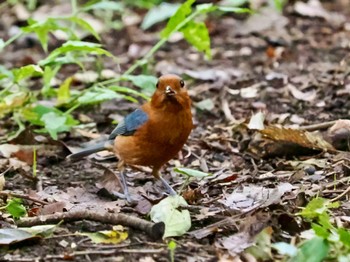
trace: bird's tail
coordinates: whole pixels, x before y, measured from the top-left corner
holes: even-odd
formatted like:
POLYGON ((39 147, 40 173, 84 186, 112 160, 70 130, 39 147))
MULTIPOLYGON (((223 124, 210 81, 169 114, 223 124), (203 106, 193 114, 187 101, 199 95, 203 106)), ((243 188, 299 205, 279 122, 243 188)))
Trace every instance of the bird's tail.
POLYGON ((105 150, 110 150, 112 147, 113 141, 107 140, 109 141, 103 141, 96 144, 76 153, 71 154, 67 156, 67 159, 76 160, 97 152, 105 150))

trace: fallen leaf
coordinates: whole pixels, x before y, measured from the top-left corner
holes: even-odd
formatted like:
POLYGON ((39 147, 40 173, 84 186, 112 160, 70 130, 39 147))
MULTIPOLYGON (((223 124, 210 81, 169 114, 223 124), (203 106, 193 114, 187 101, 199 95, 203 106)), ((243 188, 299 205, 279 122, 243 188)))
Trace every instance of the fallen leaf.
POLYGON ((339 25, 346 21, 345 17, 339 13, 334 12, 330 12, 323 8, 322 3, 318 0, 310 0, 306 3, 299 1, 295 3, 294 8, 295 12, 301 15, 311 17, 319 17, 323 18, 332 23, 336 25, 339 25))
POLYGON ((93 242, 97 244, 101 243, 108 244, 118 244, 127 239, 128 235, 128 233, 124 231, 124 229, 119 226, 120 227, 114 227, 113 230, 108 230, 91 233, 77 233, 80 235, 88 236, 91 240, 93 242))
POLYGON ((267 261, 272 259, 271 244, 271 240, 273 231, 271 227, 267 227, 259 233, 255 238, 255 244, 247 248, 246 251, 247 252, 253 255, 257 260, 258 261, 267 261))
POLYGON ((41 225, 29 227, 24 227, 18 228, 29 233, 34 236, 47 237, 52 236, 52 235, 54 231, 60 224, 60 223, 56 225, 41 225))
POLYGON ((290 91, 294 98, 296 98, 296 99, 309 102, 314 100, 316 97, 316 92, 314 89, 310 91, 307 92, 303 92, 298 89, 293 85, 291 84, 289 84, 286 86, 289 91, 290 91))
POLYGON ((230 236, 221 238, 216 241, 215 246, 222 249, 226 249, 233 256, 235 256, 254 244, 255 238, 266 226, 268 220, 268 216, 263 214, 259 213, 255 216, 246 218, 244 225, 240 230, 240 232, 230 236))
POLYGON ((2 228, 1 230, 0 228, 0 245, 8 245, 16 243, 27 240, 35 240, 41 238, 38 236, 34 236, 31 234, 23 230, 19 229, 6 228, 2 228))
POLYGON ((251 118, 249 122, 248 127, 250 129, 260 130, 264 129, 264 125, 265 115, 261 112, 257 112, 259 113, 254 114, 251 118))
POLYGON ((258 89, 260 85, 261 84, 254 84, 256 85, 252 85, 252 86, 240 89, 240 94, 242 98, 253 98, 257 97, 259 91, 258 89))
POLYGON ((211 111, 213 110, 215 106, 212 100, 213 99, 208 98, 194 104, 198 109, 203 110, 211 111))
POLYGON ((233 210, 238 210, 242 212, 247 212, 255 209, 269 206, 280 202, 283 195, 288 192, 291 192, 294 187, 289 183, 281 183, 275 188, 267 188, 260 186, 252 185, 248 186, 244 186, 235 190, 230 194, 224 196, 224 199, 218 201, 233 210))
POLYGON ((299 130, 273 126, 268 127, 259 131, 264 137, 280 143, 284 142, 297 145, 301 147, 308 148, 313 150, 334 151, 333 146, 326 141, 320 136, 303 130, 299 130))
POLYGON ((183 197, 178 195, 174 196, 170 196, 164 199, 156 205, 152 207, 150 214, 152 222, 165 222, 165 231, 163 237, 164 238, 172 236, 180 236, 186 233, 190 229, 191 225, 191 220, 189 211, 184 209, 180 211, 178 208, 187 206, 187 204, 183 197))
POLYGON ((274 28, 277 32, 282 30, 289 22, 287 18, 279 13, 275 8, 267 7, 263 8, 259 8, 259 12, 256 12, 250 16, 249 17, 238 30, 239 35, 240 34, 247 35, 253 32, 261 32, 269 29, 274 28))

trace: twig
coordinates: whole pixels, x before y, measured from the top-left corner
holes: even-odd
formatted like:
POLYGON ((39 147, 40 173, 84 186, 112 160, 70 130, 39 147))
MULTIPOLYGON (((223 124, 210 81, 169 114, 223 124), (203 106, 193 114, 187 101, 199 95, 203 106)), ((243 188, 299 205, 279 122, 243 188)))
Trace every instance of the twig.
POLYGON ((34 198, 27 195, 14 193, 3 191, 1 191, 0 194, 0 196, 10 197, 14 197, 28 200, 34 202, 39 203, 43 205, 48 205, 49 203, 45 201, 34 198))
POLYGON ((334 202, 338 200, 350 192, 350 185, 348 188, 336 197, 330 200, 332 202, 334 202))
POLYGON ((129 253, 134 254, 132 253, 139 254, 156 254, 160 253, 165 252, 165 249, 117 249, 113 250, 95 250, 77 251, 63 255, 47 255, 44 260, 59 259, 63 259, 69 257, 81 256, 92 255, 108 256, 113 255, 119 253, 129 253))
POLYGON ((203 228, 189 232, 187 233, 192 236, 193 236, 197 239, 201 239, 215 232, 218 228, 223 227, 234 225, 235 225, 235 218, 238 217, 238 216, 234 217, 229 217, 215 223, 209 225, 203 228))
POLYGON ((346 183, 350 181, 350 177, 345 177, 343 178, 328 184, 322 187, 322 186, 319 188, 313 188, 311 191, 313 192, 320 191, 324 192, 321 190, 326 189, 328 189, 333 188, 338 185, 344 183, 346 183))
POLYGON ((315 124, 305 126, 301 126, 299 129, 301 130, 312 131, 326 129, 334 125, 336 121, 328 121, 330 122, 326 122, 315 124))
POLYGON ((136 217, 124 214, 118 213, 117 214, 105 212, 88 210, 75 210, 77 211, 72 211, 39 216, 30 218, 23 218, 17 222, 18 226, 30 227, 30 226, 46 224, 57 223, 62 220, 66 222, 81 220, 85 219, 99 222, 109 224, 128 226, 145 232, 153 238, 155 239, 159 239, 164 235, 165 226, 163 222, 155 223, 150 222, 136 217))

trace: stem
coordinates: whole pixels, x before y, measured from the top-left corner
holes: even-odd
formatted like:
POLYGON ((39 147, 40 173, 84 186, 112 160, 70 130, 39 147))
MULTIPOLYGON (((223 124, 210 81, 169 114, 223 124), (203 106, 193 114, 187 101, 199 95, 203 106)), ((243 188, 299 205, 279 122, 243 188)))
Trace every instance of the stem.
POLYGON ((36 179, 37 175, 37 151, 35 146, 34 145, 33 152, 33 177, 35 177, 36 179))
POLYGON ((21 32, 13 36, 5 42, 4 43, 0 48, 0 52, 3 51, 4 48, 9 45, 17 39, 25 34, 24 32, 21 32))
POLYGON ((169 39, 172 34, 178 31, 196 16, 200 13, 197 9, 195 12, 194 12, 185 19, 174 28, 168 36, 167 38, 162 38, 147 52, 143 58, 136 61, 128 70, 124 72, 123 76, 131 74, 133 71, 141 65, 145 63, 149 58, 153 56, 156 51, 169 39))
POLYGON ((72 12, 72 16, 75 16, 76 15, 78 11, 77 4, 77 0, 71 0, 72 12))
POLYGON ((76 104, 72 107, 67 110, 64 114, 67 115, 69 114, 76 109, 82 104, 78 103, 76 104))
POLYGON ((187 176, 186 179, 182 185, 178 192, 180 193, 178 193, 180 196, 184 188, 188 185, 190 180, 190 176, 187 176))

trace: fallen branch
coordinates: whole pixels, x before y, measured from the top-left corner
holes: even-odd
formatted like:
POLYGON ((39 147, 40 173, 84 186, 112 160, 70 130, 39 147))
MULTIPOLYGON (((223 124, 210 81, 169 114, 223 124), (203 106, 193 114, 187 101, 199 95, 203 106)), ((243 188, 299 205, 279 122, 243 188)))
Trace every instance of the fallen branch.
POLYGON ((72 211, 47 215, 43 215, 35 217, 25 218, 20 219, 17 223, 18 226, 29 227, 36 225, 40 225, 47 224, 57 223, 63 220, 65 222, 76 221, 85 219, 88 220, 97 221, 102 223, 127 226, 146 232, 150 236, 155 239, 161 239, 164 233, 165 227, 164 222, 154 223, 135 217, 124 214, 118 213, 111 213, 98 211, 88 210, 76 210, 72 211))
POLYGON ((302 126, 298 129, 302 130, 305 130, 310 132, 313 131, 326 129, 334 125, 336 121, 336 120, 334 121, 324 122, 322 123, 314 124, 303 126, 302 126))
POLYGON ((12 192, 0 191, 0 196, 9 197, 13 197, 27 200, 38 203, 44 205, 50 204, 48 202, 37 199, 29 196, 29 195, 13 193, 12 192))

